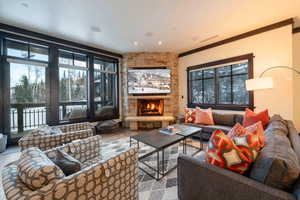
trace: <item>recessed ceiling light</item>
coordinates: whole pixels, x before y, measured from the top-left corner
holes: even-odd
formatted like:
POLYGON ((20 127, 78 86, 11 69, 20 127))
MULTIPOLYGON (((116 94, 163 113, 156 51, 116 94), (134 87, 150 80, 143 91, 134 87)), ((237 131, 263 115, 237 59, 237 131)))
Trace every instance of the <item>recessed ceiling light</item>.
POLYGON ((92 26, 90 27, 91 31, 96 32, 101 32, 101 29, 100 28, 95 26, 92 26))
POLYGON ((162 45, 162 41, 158 41, 158 45, 162 45))
POLYGON ((145 36, 150 37, 154 36, 153 35, 153 33, 151 32, 147 32, 146 31, 145 36))
POLYGON ((29 8, 29 4, 25 2, 22 2, 21 5, 22 6, 26 8, 29 8))
POLYGON ((135 41, 133 42, 135 46, 138 46, 138 43, 139 42, 135 41))

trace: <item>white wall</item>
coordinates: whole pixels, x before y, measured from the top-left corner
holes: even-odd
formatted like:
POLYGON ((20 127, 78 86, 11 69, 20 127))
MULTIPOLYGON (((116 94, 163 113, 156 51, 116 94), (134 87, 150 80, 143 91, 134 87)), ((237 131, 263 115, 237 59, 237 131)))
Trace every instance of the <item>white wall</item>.
MULTIPOLYGON (((300 75, 294 74, 294 121, 297 126, 298 131, 300 131, 300 75)), ((300 33, 295 33, 297 34, 293 34, 293 65, 299 72, 300 70, 300 33)))
MULTIPOLYGON (((182 112, 187 102, 187 77, 186 68, 190 66, 227 58, 250 53, 254 53, 254 77, 257 77, 264 70, 272 66, 283 65, 292 66, 292 25, 288 25, 283 27, 253 36, 213 48, 180 58, 179 63, 179 103, 180 110, 182 112), (184 99, 180 98, 184 95, 184 99)), ((284 70, 277 70, 266 73, 265 76, 272 76, 274 79, 274 88, 269 90, 255 91, 254 94, 254 103, 257 112, 263 109, 268 108, 271 114, 281 114, 285 119, 294 119, 293 106, 294 101, 293 96, 293 76, 292 71, 284 70)))

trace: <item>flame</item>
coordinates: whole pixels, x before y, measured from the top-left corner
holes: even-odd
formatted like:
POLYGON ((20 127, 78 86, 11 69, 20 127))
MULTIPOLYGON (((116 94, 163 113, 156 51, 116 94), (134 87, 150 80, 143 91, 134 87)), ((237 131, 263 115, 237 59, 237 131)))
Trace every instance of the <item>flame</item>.
POLYGON ((156 108, 154 107, 156 107, 154 103, 148 103, 146 107, 147 109, 151 109, 152 110, 156 108))

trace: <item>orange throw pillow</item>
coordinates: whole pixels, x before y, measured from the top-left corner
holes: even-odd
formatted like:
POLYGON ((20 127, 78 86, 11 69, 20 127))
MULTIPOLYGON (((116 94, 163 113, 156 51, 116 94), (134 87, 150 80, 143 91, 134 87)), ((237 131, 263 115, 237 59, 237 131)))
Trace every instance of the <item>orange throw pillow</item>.
POLYGON ((212 135, 209 141, 207 151, 206 162, 238 173, 243 174, 248 170, 250 166, 255 160, 258 154, 259 150, 259 144, 258 137, 254 134, 239 137, 235 137, 231 138, 224 133, 220 130, 216 130, 212 135))
POLYGON ((209 125, 214 125, 214 122, 212 113, 212 109, 210 108, 206 109, 202 109, 198 107, 196 107, 196 113, 195 122, 196 124, 209 125))
POLYGON ((185 108, 185 123, 194 123, 195 121, 196 113, 196 109, 192 108, 185 108))
POLYGON ((264 147, 265 143, 265 136, 263 127, 261 121, 245 128, 240 124, 238 123, 229 131, 227 135, 231 138, 245 136, 253 134, 258 136, 260 149, 264 147))
POLYGON ((266 127, 269 123, 269 118, 268 109, 262 111, 258 113, 256 113, 251 110, 247 108, 246 108, 243 122, 243 126, 246 127, 250 126, 260 121, 262 122, 263 127, 266 127))

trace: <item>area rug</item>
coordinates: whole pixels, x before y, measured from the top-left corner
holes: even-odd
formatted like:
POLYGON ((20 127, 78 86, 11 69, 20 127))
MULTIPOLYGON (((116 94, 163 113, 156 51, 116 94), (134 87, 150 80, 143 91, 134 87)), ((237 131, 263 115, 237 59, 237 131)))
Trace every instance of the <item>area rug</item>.
MULTIPOLYGON (((177 200, 177 169, 175 169, 165 177, 159 181, 157 181, 147 174, 140 170, 139 171, 139 200, 177 200)), ((102 147, 102 154, 104 159, 108 158, 125 150, 130 148, 130 141, 129 137, 103 142, 102 147)), ((177 164, 177 159, 179 154, 183 152, 183 148, 182 144, 176 144, 171 146, 165 150, 165 166, 167 170, 173 167, 177 164)), ((154 149, 147 145, 140 143, 140 148, 139 152, 141 156, 145 154, 154 150, 154 149)), ((156 167, 157 162, 156 161, 157 158, 155 154, 144 160, 149 166, 156 167)), ((187 150, 187 154, 190 155, 194 153, 197 149, 188 146, 187 150)), ((194 146, 199 147, 199 142, 197 142, 190 140, 189 144, 194 146)), ((142 167, 145 169, 149 169, 141 163, 139 163, 140 167, 142 167)), ((150 170, 146 170, 154 176, 155 174, 150 170)), ((162 161, 160 164, 162 165, 162 161)))

